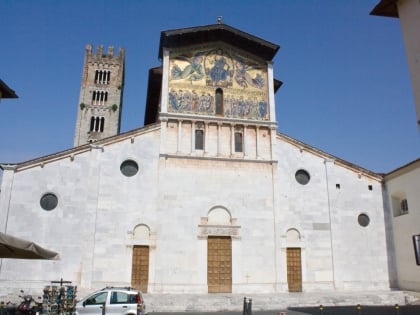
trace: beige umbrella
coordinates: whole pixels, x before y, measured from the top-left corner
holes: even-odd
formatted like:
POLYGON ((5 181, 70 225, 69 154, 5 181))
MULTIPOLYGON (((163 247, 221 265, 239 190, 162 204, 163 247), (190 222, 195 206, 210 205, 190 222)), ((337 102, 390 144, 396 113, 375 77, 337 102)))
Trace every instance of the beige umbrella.
POLYGON ((28 259, 50 259, 55 260, 59 259, 59 254, 53 251, 48 250, 38 245, 33 242, 29 241, 5 234, 0 232, 0 258, 28 259))

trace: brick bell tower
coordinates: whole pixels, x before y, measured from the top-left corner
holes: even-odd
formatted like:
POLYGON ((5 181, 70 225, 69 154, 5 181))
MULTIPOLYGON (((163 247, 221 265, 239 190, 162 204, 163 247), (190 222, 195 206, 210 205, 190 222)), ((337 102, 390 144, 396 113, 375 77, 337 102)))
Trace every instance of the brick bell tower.
POLYGON ((120 47, 118 55, 114 56, 114 47, 108 47, 106 54, 103 50, 103 46, 98 47, 96 53, 93 52, 92 45, 87 44, 85 53, 81 86, 74 140, 74 146, 78 146, 94 142, 101 139, 118 134, 120 131, 120 127, 124 82, 124 70, 125 58, 124 49, 120 47))

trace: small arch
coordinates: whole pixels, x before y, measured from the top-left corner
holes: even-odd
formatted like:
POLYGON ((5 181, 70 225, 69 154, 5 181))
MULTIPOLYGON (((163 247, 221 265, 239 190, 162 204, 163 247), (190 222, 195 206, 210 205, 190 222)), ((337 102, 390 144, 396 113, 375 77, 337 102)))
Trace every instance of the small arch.
POLYGON ((133 239, 138 240, 149 240, 150 238, 150 227, 145 224, 139 224, 135 226, 133 230, 133 239))
POLYGON ((288 244, 293 243, 300 242, 301 238, 300 232, 296 229, 294 228, 290 228, 292 229, 287 230, 286 235, 286 240, 288 244))
POLYGON ((215 225, 231 225, 231 213, 225 208, 220 206, 216 206, 216 207, 211 208, 208 213, 208 224, 215 225))

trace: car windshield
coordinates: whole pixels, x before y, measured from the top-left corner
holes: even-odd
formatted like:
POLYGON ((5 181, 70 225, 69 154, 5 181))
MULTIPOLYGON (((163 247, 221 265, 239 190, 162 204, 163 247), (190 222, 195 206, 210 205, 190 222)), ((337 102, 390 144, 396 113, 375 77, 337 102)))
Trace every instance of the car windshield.
POLYGON ((108 292, 100 292, 90 297, 86 300, 84 304, 87 305, 89 305, 102 304, 106 302, 106 300, 108 292))

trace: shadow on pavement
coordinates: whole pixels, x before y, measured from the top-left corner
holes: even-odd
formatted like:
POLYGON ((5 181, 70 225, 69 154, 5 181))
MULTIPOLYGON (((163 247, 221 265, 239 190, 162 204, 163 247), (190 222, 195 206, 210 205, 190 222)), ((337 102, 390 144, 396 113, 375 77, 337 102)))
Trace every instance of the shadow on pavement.
POLYGON ((325 306, 321 309, 320 307, 292 307, 287 310, 300 312, 313 315, 420 315, 420 305, 406 305, 395 307, 397 306, 362 306, 358 307, 354 306, 325 306))

